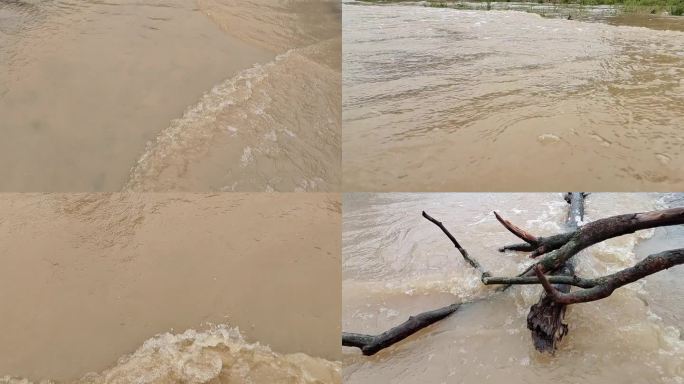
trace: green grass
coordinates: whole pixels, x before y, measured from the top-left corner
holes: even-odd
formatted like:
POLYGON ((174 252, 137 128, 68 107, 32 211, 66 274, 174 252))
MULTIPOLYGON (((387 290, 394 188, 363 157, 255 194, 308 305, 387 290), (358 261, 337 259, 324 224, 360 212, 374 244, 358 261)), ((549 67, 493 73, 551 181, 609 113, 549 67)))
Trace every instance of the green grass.
POLYGON ((623 4, 626 10, 640 12, 646 11, 661 12, 666 11, 672 15, 681 16, 684 14, 684 0, 624 0, 623 4))

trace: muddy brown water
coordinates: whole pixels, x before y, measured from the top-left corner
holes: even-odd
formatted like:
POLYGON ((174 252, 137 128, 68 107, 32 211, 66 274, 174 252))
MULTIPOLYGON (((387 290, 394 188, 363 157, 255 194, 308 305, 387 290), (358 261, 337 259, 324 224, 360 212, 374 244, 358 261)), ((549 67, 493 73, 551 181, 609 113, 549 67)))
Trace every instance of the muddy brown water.
POLYGON ((233 194, 211 195, 167 194, 6 194, 0 196, 0 314, 0 384, 28 383, 17 378, 53 380, 57 383, 145 383, 149 384, 184 383, 340 383, 340 202, 338 196, 322 194, 233 194))
POLYGON ((643 16, 580 21, 541 17, 537 14, 518 11, 459 10, 408 5, 371 6, 345 2, 343 19, 344 57, 343 86, 343 151, 344 189, 348 191, 529 191, 574 189, 617 190, 678 190, 684 186, 681 127, 684 122, 684 34, 681 30, 660 30, 649 27, 684 23, 683 19, 643 16))
MULTIPOLYGON (((538 300, 541 289, 533 286, 517 287, 498 295, 481 285, 477 273, 468 267, 441 231, 421 217, 422 209, 441 220, 465 248, 495 275, 512 275, 523 270, 530 260, 523 254, 497 252, 498 247, 517 240, 498 223, 491 213, 495 209, 509 220, 539 235, 548 235, 560 231, 566 216, 567 205, 559 194, 393 194, 346 194, 343 204, 343 291, 342 327, 347 332, 378 333, 402 322, 411 315, 458 301, 488 298, 465 306, 452 316, 371 357, 362 356, 356 348, 343 348, 343 379, 345 383, 479 383, 483 382, 542 383, 597 383, 616 382, 639 383, 681 383, 684 372, 684 344, 681 327, 684 308, 679 292, 682 288, 681 268, 674 268, 617 290, 609 298, 596 302, 571 306, 567 316, 570 332, 562 342, 555 356, 541 355, 533 347, 526 320, 529 307, 538 300)), ((616 238, 583 251, 577 258, 577 271, 580 276, 600 276, 632 265, 647 254, 684 245, 682 227, 678 226, 616 238)), ((587 200, 586 221, 611 215, 682 205, 681 198, 672 202, 669 195, 643 194, 591 194, 587 200)))
POLYGON ((255 191, 336 190, 340 180, 341 71, 340 66, 340 5, 333 1, 287 0, 234 1, 230 0, 123 0, 104 2, 85 0, 20 0, 0 2, 0 162, 13 165, 0 170, 0 192, 79 191, 255 191))

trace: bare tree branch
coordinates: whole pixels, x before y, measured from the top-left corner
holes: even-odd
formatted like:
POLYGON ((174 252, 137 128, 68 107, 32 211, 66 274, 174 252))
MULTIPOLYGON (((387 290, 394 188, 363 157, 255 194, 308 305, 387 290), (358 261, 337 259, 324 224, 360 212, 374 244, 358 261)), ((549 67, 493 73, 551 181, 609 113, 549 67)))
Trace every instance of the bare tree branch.
MULTIPOLYGON (((496 218, 508 230, 526 243, 506 246, 500 249, 531 252, 530 257, 545 255, 540 261, 530 266, 516 277, 494 277, 482 267, 480 263, 467 252, 441 222, 422 211, 422 216, 439 227, 454 245, 468 264, 480 272, 483 285, 501 285, 497 290, 502 291, 513 285, 528 284, 541 284, 544 288, 544 293, 538 302, 531 307, 527 320, 528 327, 532 332, 535 347, 539 350, 553 352, 558 341, 569 331, 564 319, 566 305, 596 300, 607 297, 617 288, 664 269, 684 263, 684 249, 672 250, 649 256, 634 266, 604 277, 586 279, 575 276, 571 258, 580 251, 599 242, 639 230, 662 226, 684 224, 684 208, 676 208, 658 211, 615 216, 595 221, 580 227, 583 218, 585 193, 568 193, 566 199, 570 205, 566 222, 569 232, 546 237, 535 236, 504 219, 494 211, 496 218), (583 288, 571 293, 571 286, 583 288), (552 276, 544 275, 549 271, 553 272, 552 276)), ((458 303, 412 316, 405 322, 379 335, 368 335, 353 333, 342 333, 342 345, 360 348, 365 355, 372 355, 389 346, 448 316, 457 310, 464 303, 458 303)))
POLYGON ((632 267, 624 269, 616 273, 592 280, 596 284, 586 289, 581 290, 570 293, 563 293, 554 288, 549 278, 542 271, 540 266, 535 267, 535 271, 539 280, 543 286, 546 292, 555 302, 563 304, 573 304, 593 301, 605 298, 611 295, 615 289, 638 280, 644 277, 680 264, 684 264, 684 249, 671 250, 648 256, 632 267))
MULTIPOLYGON (((369 335, 343 332, 342 337, 342 346, 359 347, 364 355, 372 355, 408 337, 418 331, 444 318, 457 310, 462 303, 457 303, 431 311, 412 316, 405 322, 379 335, 369 335)), ((444 234, 448 237, 458 251, 459 251, 466 262, 481 273, 481 279, 484 279, 490 275, 489 272, 485 271, 478 261, 469 256, 467 250, 463 248, 457 240, 446 228, 442 223, 423 211, 422 216, 440 228, 444 234)))
MULTIPOLYGON (((538 277, 497 277, 493 276, 491 277, 485 277, 482 282, 486 285, 529 285, 542 284, 538 277)), ((561 284, 570 285, 583 288, 592 288, 598 284, 598 279, 588 279, 575 276, 547 276, 548 280, 551 284, 561 284)))
MULTIPOLYGON (((568 327, 564 320, 566 311, 566 305, 555 302, 543 293, 538 302, 531 306, 527 318, 527 326, 531 333, 534 346, 538 351, 554 353, 557 345, 568 332, 568 327)), ((565 224, 567 228, 576 230, 583 219, 585 194, 579 192, 567 194, 566 200, 570 206, 565 224)), ((559 249, 572 239, 574 232, 565 237, 554 238, 552 243, 542 245, 529 256, 534 258, 553 249, 559 249)), ((574 277, 574 265, 568 260, 555 269, 558 278, 574 277)), ((570 293, 571 285, 561 283, 554 288, 559 292, 570 293)))
MULTIPOLYGON (((530 258, 534 258, 560 248, 568 242, 572 238, 576 231, 554 235, 548 237, 534 236, 514 225, 505 219, 504 221, 509 225, 517 229, 515 230, 525 232, 527 239, 531 241, 533 237, 535 242, 530 242, 508 245, 499 248, 500 253, 508 250, 528 252, 532 252, 529 256, 530 258)), ((503 220, 495 213, 499 221, 503 220)), ((515 234, 510 228, 504 225, 510 231, 515 234)))
POLYGON ((570 207, 566 221, 566 226, 570 229, 576 230, 584 218, 585 205, 584 202, 589 193, 577 192, 571 192, 567 194, 566 200, 570 207))
POLYGON ((353 333, 342 332, 342 346, 359 347, 364 355, 370 356, 406 338, 424 328, 452 314, 460 307, 461 303, 451 304, 451 305, 410 317, 407 321, 381 334, 375 336, 353 333))
POLYGON ((535 245, 530 244, 526 243, 522 243, 518 244, 513 244, 504 246, 498 249, 501 253, 507 250, 529 252, 535 251, 538 247, 535 245))
POLYGON ((632 233, 641 230, 657 227, 684 224, 684 207, 663 210, 614 216, 591 222, 579 228, 565 244, 555 251, 550 253, 543 258, 539 262, 544 272, 553 271, 561 266, 580 251, 594 244, 616 237, 632 233))
POLYGON ((489 272, 485 271, 479 262, 473 258, 469 256, 468 252, 460 245, 456 239, 444 226, 441 222, 435 219, 423 211, 422 216, 439 227, 450 240, 462 255, 465 261, 469 263, 470 265, 481 273, 481 279, 487 276, 491 276, 489 272))
POLYGON ((494 214, 497 220, 508 230, 517 237, 521 239, 527 243, 531 245, 537 246, 539 242, 537 237, 522 229, 513 224, 509 221, 504 219, 494 210, 494 214))
POLYGON ((575 232, 564 233, 547 237, 539 237, 540 243, 538 248, 534 250, 535 251, 528 256, 531 258, 535 258, 542 255, 550 252, 560 248, 564 245, 574 236, 575 232))

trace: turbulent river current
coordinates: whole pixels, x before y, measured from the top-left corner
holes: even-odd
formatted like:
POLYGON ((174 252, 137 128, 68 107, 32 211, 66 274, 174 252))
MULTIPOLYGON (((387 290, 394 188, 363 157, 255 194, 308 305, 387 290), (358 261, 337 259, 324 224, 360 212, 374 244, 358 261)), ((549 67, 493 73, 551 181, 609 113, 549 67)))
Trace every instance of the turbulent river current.
POLYGON ((104 2, 87 0, 0 0, 0 162, 13 165, 0 169, 0 191, 188 191, 335 191, 340 183, 341 107, 341 4, 332 0, 120 0, 104 2))
MULTIPOLYGON (((637 26, 639 19, 610 19, 611 23, 629 22, 630 26, 554 18, 518 11, 461 10, 410 5, 364 5, 347 3, 343 7, 343 150, 344 188, 348 191, 523 191, 582 189, 589 185, 595 190, 677 190, 682 188, 684 105, 684 31, 662 30, 637 26)), ((668 28, 678 20, 643 17, 643 25, 668 28)))
MULTIPOLYGON (((617 290, 608 298, 596 302, 572 305, 565 318, 570 328, 554 356, 540 354, 534 348, 525 322, 529 307, 538 300, 542 288, 534 286, 514 287, 500 295, 481 284, 478 273, 468 266, 441 231, 421 216, 423 210, 444 223, 462 245, 488 270, 498 276, 510 276, 522 271, 531 261, 525 254, 497 252, 498 247, 516 242, 516 238, 500 225, 491 212, 495 210, 508 220, 541 236, 559 233, 567 216, 567 205, 560 194, 354 194, 345 196, 343 226, 343 329, 348 332, 376 334, 399 324, 412 315, 460 301, 477 301, 462 307, 450 317, 371 357, 362 356, 357 349, 344 348, 343 381, 350 384, 413 383, 568 383, 682 383, 684 375, 684 345, 682 323, 684 308, 681 296, 684 268, 672 268, 617 290)), ((680 226, 638 232, 595 245, 576 256, 577 274, 584 277, 601 276, 630 266, 647 255, 684 246, 684 233, 680 226)), ((587 198, 585 222, 614 215, 684 205, 680 195, 630 194, 592 194, 587 198)))

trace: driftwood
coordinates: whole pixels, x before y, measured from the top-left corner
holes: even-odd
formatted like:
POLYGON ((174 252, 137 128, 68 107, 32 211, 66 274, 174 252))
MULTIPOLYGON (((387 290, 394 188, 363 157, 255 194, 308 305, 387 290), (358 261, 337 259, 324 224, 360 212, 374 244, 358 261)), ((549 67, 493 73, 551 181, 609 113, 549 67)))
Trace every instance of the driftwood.
MULTIPOLYGON (((613 216, 582 225, 585 193, 569 193, 565 198, 570 205, 568 217, 566 222, 567 232, 549 237, 538 237, 513 224, 495 212, 496 219, 509 231, 526 243, 502 247, 500 251, 511 250, 529 252, 532 258, 543 256, 518 276, 510 277, 492 276, 457 240, 440 221, 423 212, 423 216, 442 230, 469 265, 479 272, 483 285, 499 285, 499 292, 514 285, 539 284, 545 289, 539 302, 533 305, 528 316, 528 327, 532 332, 535 347, 541 351, 554 352, 557 343, 568 331, 563 319, 567 305, 597 300, 607 297, 616 289, 659 271, 684 263, 684 249, 677 249, 648 256, 634 266, 613 274, 596 278, 583 278, 575 275, 572 259, 578 252, 594 244, 639 230, 657 227, 684 224, 684 208, 675 208, 649 212, 613 216), (571 285, 582 289, 571 293, 571 285)), ((394 344, 456 312, 463 303, 455 303, 446 307, 412 316, 405 322, 379 335, 368 335, 343 332, 342 345, 360 348, 364 355, 372 355, 394 344)))
POLYGON ((676 249, 650 255, 632 267, 624 269, 616 273, 595 279, 591 279, 591 284, 584 284, 584 289, 570 293, 559 292, 551 283, 540 267, 535 268, 535 272, 546 292, 556 303, 569 304, 583 303, 602 299, 610 296, 615 289, 638 280, 655 272, 664 270, 680 264, 684 264, 684 249, 676 249))
POLYGON ((344 346, 359 347, 364 355, 372 355, 383 349, 388 347, 406 338, 420 330, 448 316, 453 313, 459 308, 460 304, 453 304, 448 306, 409 317, 407 321, 379 335, 374 336, 352 333, 343 333, 342 341, 344 346))
MULTIPOLYGON (((544 292, 537 303, 531 306, 527 319, 527 326, 531 333, 534 345, 537 351, 554 353, 557 344, 568 332, 568 324, 564 321, 566 312, 566 304, 555 301, 544 292)), ((566 222, 566 229, 576 231, 583 220, 584 212, 584 194, 576 192, 565 195, 565 199, 570 205, 566 222)), ((554 275, 558 277, 571 277, 575 275, 573 260, 568 260, 555 270, 554 275)), ((569 284, 560 283, 553 287, 554 291, 560 294, 567 294, 572 289, 569 284)), ((542 251, 549 249, 559 249, 566 238, 554 241, 553 246, 542 246, 542 251)), ((535 257, 544 253, 536 250, 530 257, 535 257)))

